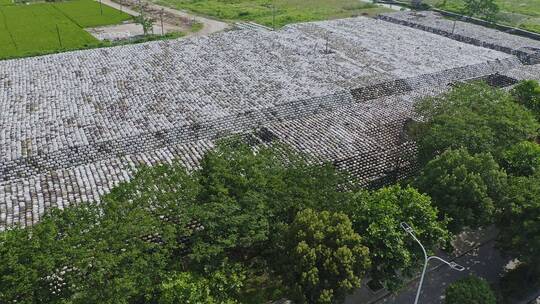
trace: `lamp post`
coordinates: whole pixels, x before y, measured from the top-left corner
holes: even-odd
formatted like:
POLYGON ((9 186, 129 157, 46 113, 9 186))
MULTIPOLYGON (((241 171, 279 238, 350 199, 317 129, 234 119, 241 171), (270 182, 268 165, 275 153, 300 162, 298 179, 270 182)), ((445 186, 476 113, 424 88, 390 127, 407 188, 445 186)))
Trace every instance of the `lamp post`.
POLYGON ((416 295, 415 299, 414 304, 417 304, 419 299, 420 294, 427 266, 430 260, 435 259, 440 261, 446 264, 451 268, 458 271, 462 271, 466 268, 454 262, 449 262, 440 257, 436 256, 428 256, 426 250, 422 244, 415 235, 413 229, 407 223, 403 222, 400 225, 402 229, 404 229, 420 246, 423 252, 425 261, 424 262, 423 270, 421 276, 416 295))

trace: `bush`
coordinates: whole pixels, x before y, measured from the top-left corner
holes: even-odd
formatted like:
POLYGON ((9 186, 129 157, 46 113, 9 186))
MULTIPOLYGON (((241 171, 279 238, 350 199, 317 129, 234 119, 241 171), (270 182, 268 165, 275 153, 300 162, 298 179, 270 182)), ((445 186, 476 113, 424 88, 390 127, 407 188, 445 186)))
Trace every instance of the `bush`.
POLYGON ((484 279, 473 276, 468 277, 450 284, 445 293, 445 304, 496 304, 496 298, 488 283, 484 279))
POLYGON ((487 225, 493 222, 497 204, 503 200, 506 183, 506 174, 498 165, 489 153, 471 155, 464 149, 448 150, 428 163, 421 172, 415 182, 419 190, 424 192, 431 196, 436 205, 443 213, 451 218, 449 226, 452 232, 458 232, 467 226, 473 228, 487 225))
POLYGON ((508 174, 519 176, 530 176, 540 172, 540 145, 533 142, 525 141, 514 145, 503 153, 502 164, 508 174))

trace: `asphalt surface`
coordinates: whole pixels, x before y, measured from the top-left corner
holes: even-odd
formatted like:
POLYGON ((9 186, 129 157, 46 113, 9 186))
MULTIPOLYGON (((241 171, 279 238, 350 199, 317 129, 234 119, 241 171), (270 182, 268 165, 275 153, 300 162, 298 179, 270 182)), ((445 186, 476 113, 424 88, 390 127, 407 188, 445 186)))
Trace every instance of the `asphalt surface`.
MULTIPOLYGON (((440 264, 436 261, 431 261, 430 269, 436 268, 426 274, 419 303, 434 304, 443 303, 445 289, 451 283, 459 279, 472 274, 483 278, 487 280, 492 284, 498 284, 500 276, 504 267, 511 259, 502 257, 494 247, 496 241, 488 241, 481 246, 473 250, 454 260, 457 263, 467 268, 462 272, 456 271, 446 266, 436 267, 440 264)), ((406 288, 397 294, 386 297, 373 303, 388 303, 405 304, 414 303, 419 278, 409 284, 406 288)))

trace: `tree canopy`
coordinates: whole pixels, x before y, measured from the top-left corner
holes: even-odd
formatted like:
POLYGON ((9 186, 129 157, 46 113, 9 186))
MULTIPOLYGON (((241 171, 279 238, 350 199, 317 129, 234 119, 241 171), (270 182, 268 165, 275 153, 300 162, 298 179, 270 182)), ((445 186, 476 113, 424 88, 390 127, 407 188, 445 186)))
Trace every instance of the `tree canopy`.
POLYGON ((431 200, 427 195, 420 194, 416 189, 410 187, 392 186, 374 191, 361 191, 355 194, 350 203, 343 208, 349 215, 352 221, 354 230, 364 236, 364 243, 371 249, 370 254, 373 265, 370 275, 372 279, 379 281, 388 289, 395 290, 400 286, 404 277, 413 275, 417 269, 418 262, 423 260, 423 255, 417 243, 399 227, 401 222, 406 222, 414 228, 416 233, 428 250, 445 247, 451 238, 446 228, 446 221, 439 221, 439 214, 437 209, 432 205, 431 200))
POLYGON ((245 272, 240 265, 232 265, 225 263, 219 269, 212 272, 201 274, 190 272, 184 272, 174 273, 161 284, 159 294, 158 304, 197 303, 220 304, 234 304, 239 303, 238 298, 246 280, 245 272))
POLYGON ((516 144, 512 146, 503 153, 502 164, 508 174, 519 176, 528 176, 540 173, 540 145, 534 142, 525 141, 516 144))
POLYGON ((488 282, 481 278, 474 276, 470 276, 452 283, 448 286, 445 293, 445 304, 495 304, 497 303, 495 295, 488 282))
POLYGON ((257 149, 255 154, 253 149, 235 138, 224 142, 215 149, 206 154, 201 164, 201 168, 196 174, 199 179, 200 190, 197 196, 197 203, 188 210, 206 228, 193 237, 193 255, 200 259, 214 260, 213 255, 234 248, 238 254, 248 254, 253 251, 258 252, 257 246, 265 247, 265 243, 275 231, 276 223, 290 223, 298 211, 307 208, 326 209, 326 206, 338 204, 347 198, 347 193, 338 191, 338 185, 345 180, 331 165, 310 165, 300 156, 281 145, 257 149))
POLYGON ((540 122, 540 84, 535 80, 525 80, 516 85, 511 91, 511 93, 516 99, 518 103, 524 106, 534 113, 534 114, 540 122))
MULTIPOLYGON (((26 229, 14 228, 0 234, 0 302, 37 303, 122 303, 172 302, 197 299, 204 302, 233 303, 245 298, 237 289, 226 289, 225 285, 243 286, 242 292, 255 289, 249 284, 270 285, 277 290, 268 292, 271 296, 289 288, 280 284, 280 274, 270 267, 276 257, 266 252, 276 252, 272 245, 282 232, 278 227, 291 224, 299 211, 309 208, 320 211, 347 201, 351 194, 338 188, 345 179, 330 165, 309 164, 304 158, 279 145, 252 149, 239 138, 222 142, 202 160, 200 169, 189 173, 179 164, 159 165, 151 168, 141 167, 130 182, 122 183, 102 198, 101 203, 86 203, 61 210, 51 209, 36 226, 26 229), (225 265, 241 265, 240 271, 235 267, 224 269, 225 265)), ((342 296, 342 292, 348 288, 321 280, 321 286, 334 290, 336 296, 342 296)), ((351 285, 362 275, 359 271, 350 278, 351 285)), ((350 247, 355 254, 367 247, 350 247)))
POLYGON ((507 195, 504 204, 503 213, 499 216, 498 227, 500 229, 499 238, 499 247, 505 251, 517 257, 523 262, 533 269, 536 274, 540 276, 540 177, 536 176, 528 177, 515 177, 510 179, 507 195))
POLYGON ((294 295, 299 303, 335 303, 344 300, 345 295, 360 287, 361 279, 370 267, 369 250, 363 243, 361 236, 353 230, 352 225, 347 215, 340 213, 331 213, 327 211, 317 212, 311 209, 306 209, 299 212, 292 223, 284 226, 278 246, 282 259, 278 265, 286 283, 293 287, 294 295))
POLYGON ((502 200, 506 183, 506 173, 498 165, 489 153, 483 153, 472 155, 464 149, 454 150, 450 149, 428 163, 414 182, 418 189, 430 195, 436 205, 443 213, 451 218, 449 226, 451 230, 457 232, 467 226, 473 228, 486 225, 493 222, 496 210, 496 204, 502 200))
POLYGON ((424 99, 415 105, 415 110, 420 121, 412 130, 417 141, 419 162, 424 165, 433 158, 448 149, 466 148, 470 153, 477 153, 490 152, 498 159, 503 150, 516 143, 536 137, 540 126, 532 113, 523 106, 516 103, 514 97, 504 90, 493 88, 482 82, 471 83, 458 85, 448 92, 439 96, 424 99))

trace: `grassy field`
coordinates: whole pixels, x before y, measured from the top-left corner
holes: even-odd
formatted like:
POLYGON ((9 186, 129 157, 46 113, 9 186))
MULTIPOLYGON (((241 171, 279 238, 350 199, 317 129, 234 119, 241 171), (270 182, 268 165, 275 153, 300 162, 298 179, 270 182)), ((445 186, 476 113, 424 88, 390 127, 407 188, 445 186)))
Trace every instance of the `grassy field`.
MULTIPOLYGON (((496 0, 496 2, 499 6, 501 11, 498 16, 500 23, 523 28, 527 30, 538 32, 540 33, 540 0, 496 0)), ((427 3, 440 8, 457 12, 463 12, 463 0, 423 0, 427 3)))
POLYGON ((100 42, 82 28, 118 23, 122 21, 132 19, 129 15, 104 5, 102 15, 99 3, 91 0, 73 0, 68 2, 48 3, 39 3, 28 5, 13 5, 10 1, 0 0, 0 48, 0 59, 10 58, 43 53, 48 53, 66 49, 76 49, 98 45, 100 42))
POLYGON ((126 20, 130 20, 131 16, 127 14, 106 5, 100 5, 98 2, 89 0, 70 0, 70 1, 54 3, 54 6, 71 20, 79 26, 83 28, 100 26, 120 23, 126 20), (103 14, 100 13, 102 9, 103 14))
POLYGON ((184 9, 197 13, 225 20, 253 21, 268 26, 272 26, 273 22, 273 17, 272 2, 275 6, 275 22, 277 28, 290 23, 350 17, 361 15, 373 15, 390 10, 367 3, 363 3, 358 0, 243 0, 155 0, 156 3, 175 8, 184 9))

